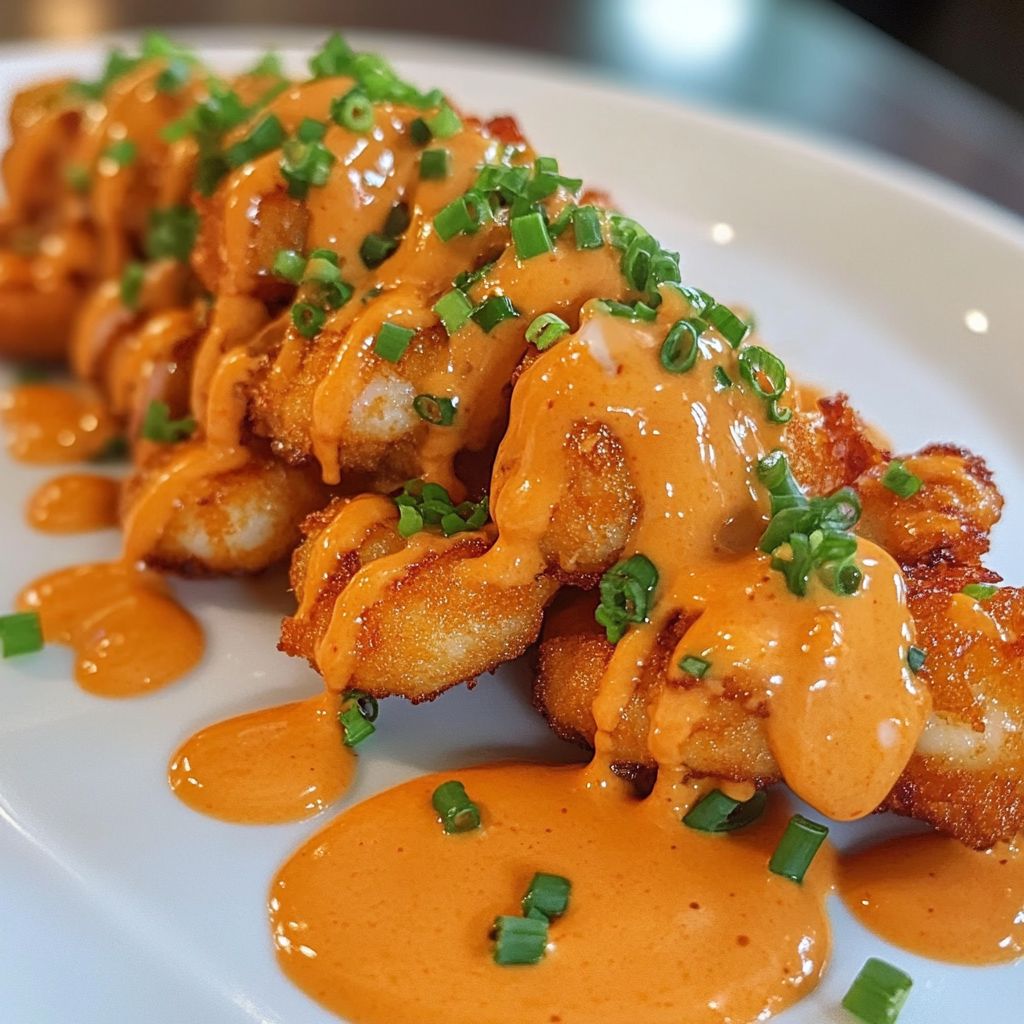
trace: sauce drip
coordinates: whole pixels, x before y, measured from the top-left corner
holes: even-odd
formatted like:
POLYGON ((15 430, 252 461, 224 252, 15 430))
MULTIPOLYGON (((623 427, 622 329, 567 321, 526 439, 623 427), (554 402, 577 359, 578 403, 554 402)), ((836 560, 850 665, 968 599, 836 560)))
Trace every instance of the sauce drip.
POLYGON ((777 804, 759 823, 733 836, 707 836, 687 829, 651 804, 635 800, 619 789, 589 790, 580 769, 505 765, 418 778, 349 810, 302 847, 281 870, 271 886, 271 921, 279 962, 292 981, 330 1010, 357 1024, 386 1024, 414 1020, 419 1024, 618 1024, 630 1018, 649 1024, 742 1024, 779 1012, 815 987, 828 955, 829 934, 822 901, 829 886, 829 857, 819 856, 801 886, 768 872, 767 861, 784 825, 784 808, 777 804), (568 913, 551 925, 548 955, 536 967, 501 967, 493 964, 489 931, 495 915, 521 913, 519 902, 536 870, 564 874, 574 885, 568 913), (445 835, 430 805, 434 787, 456 776, 483 810, 483 828, 464 835, 445 835))
POLYGON ((839 873, 839 891, 846 906, 869 929, 894 945, 936 960, 973 965, 995 964, 1012 961, 1024 955, 1024 853, 1019 845, 1000 845, 989 851, 974 851, 949 838, 932 833, 893 838, 842 858, 839 873))
POLYGON ((86 387, 30 384, 18 386, 0 397, 0 416, 8 432, 8 451, 15 460, 31 463, 66 463, 87 460, 99 454, 116 433, 116 425, 99 396, 86 387))
POLYGON ((83 689, 100 696, 121 698, 140 695, 159 688, 187 673, 200 659, 203 649, 203 634, 197 622, 172 596, 160 576, 120 563, 99 563, 72 567, 43 576, 24 589, 17 598, 18 609, 39 611, 45 641, 69 645, 75 653, 74 678, 83 689))
POLYGON ((206 727, 190 737, 172 757, 167 776, 173 793, 194 810, 222 820, 244 824, 268 824, 297 821, 321 812, 343 794, 351 781, 355 760, 352 750, 343 743, 336 695, 322 694, 316 697, 237 716, 206 727))
POLYGON ((51 533, 75 533, 92 531, 116 526, 118 522, 118 506, 120 486, 117 480, 94 474, 75 473, 60 475, 44 483, 31 495, 25 514, 30 525, 39 531, 51 533))

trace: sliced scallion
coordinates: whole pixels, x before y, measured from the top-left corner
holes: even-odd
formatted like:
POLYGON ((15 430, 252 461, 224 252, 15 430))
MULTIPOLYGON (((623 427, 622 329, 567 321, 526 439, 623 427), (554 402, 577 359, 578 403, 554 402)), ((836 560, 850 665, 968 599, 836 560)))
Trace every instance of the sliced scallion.
POLYGON ((393 363, 397 363, 405 352, 415 333, 414 329, 406 328, 390 322, 385 322, 380 328, 376 336, 374 348, 376 353, 382 358, 393 363))
POLYGON ((413 401, 413 409, 421 419, 435 426, 450 426, 454 423, 456 412, 456 404, 451 398, 426 394, 418 394, 413 401))
POLYGON ((526 330, 526 339, 528 343, 534 344, 539 351, 545 351, 570 332, 570 326, 556 314, 549 312, 541 314, 534 319, 526 330))
POLYGON ((547 922, 565 914, 568 908, 571 892, 571 880, 559 875, 539 872, 534 875, 527 891, 522 900, 522 910, 525 917, 539 917, 547 922))
POLYGON ((913 982, 909 975, 893 965, 876 958, 868 958, 842 1000, 842 1007, 866 1024, 895 1024, 912 988, 913 982))
POLYGON ((913 496, 921 489, 923 482, 921 478, 910 472, 902 461, 898 459, 891 461, 881 479, 882 485, 902 499, 907 499, 913 496))
POLYGON ((432 803, 446 834, 463 833, 479 828, 481 823, 480 809, 469 797, 462 782, 454 779, 438 785, 432 796, 432 803))
POLYGON ((748 801, 738 801, 715 789, 706 795, 688 811, 682 820, 687 827, 700 831, 711 833, 721 833, 733 831, 748 826, 763 815, 767 802, 767 794, 762 790, 757 792, 748 801))
POLYGON ((773 873, 790 879, 795 882, 800 883, 818 851, 828 835, 829 829, 825 826, 797 814, 792 817, 769 862, 769 870, 773 873))
POLYGON ((0 616, 0 639, 4 658, 8 658, 36 652, 43 648, 44 641, 39 613, 34 611, 26 611, 0 616))
POLYGON ((433 311, 437 313, 449 337, 457 333, 470 319, 474 307, 462 289, 454 288, 443 295, 433 307, 433 311))

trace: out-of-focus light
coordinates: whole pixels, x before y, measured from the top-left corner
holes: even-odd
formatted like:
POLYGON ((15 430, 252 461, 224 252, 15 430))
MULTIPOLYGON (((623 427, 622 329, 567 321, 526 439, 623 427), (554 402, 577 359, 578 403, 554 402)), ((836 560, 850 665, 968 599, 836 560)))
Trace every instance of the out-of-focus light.
POLYGON ((34 0, 28 7, 28 15, 32 33, 43 39, 71 39, 94 35, 106 29, 105 4, 98 0, 34 0))
POLYGON ((989 320, 987 316, 983 311, 976 309, 971 309, 966 312, 964 316, 964 323, 968 330, 976 334, 984 334, 988 332, 989 326, 989 320))
POLYGON ((738 47, 750 26, 754 5, 753 0, 629 0, 621 5, 627 28, 637 44, 645 48, 645 52, 696 63, 712 62, 720 59, 738 47))
POLYGON ((710 232, 713 242, 720 245, 726 245, 732 242, 735 237, 735 230, 732 225, 724 222, 718 222, 712 225, 710 232))

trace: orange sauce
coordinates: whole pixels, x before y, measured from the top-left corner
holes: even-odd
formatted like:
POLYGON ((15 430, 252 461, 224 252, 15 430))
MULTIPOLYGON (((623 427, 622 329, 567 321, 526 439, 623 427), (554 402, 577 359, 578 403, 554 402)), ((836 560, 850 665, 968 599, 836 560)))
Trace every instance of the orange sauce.
POLYGON ((1002 844, 989 851, 974 851, 949 838, 932 833, 894 838, 843 857, 838 875, 840 895, 848 908, 867 928, 894 945, 936 960, 974 965, 1010 962, 1024 955, 1024 854, 1020 846, 1002 844))
POLYGON ((203 632, 194 618, 172 597, 165 583, 155 574, 120 563, 99 563, 60 570, 35 580, 17 596, 18 609, 39 611, 46 642, 67 644, 75 653, 74 678, 83 689, 103 697, 127 697, 140 695, 162 687, 185 674, 199 661, 203 650, 203 632))
POLYGON ((99 396, 84 386, 61 386, 38 384, 27 384, 16 387, 0 397, 0 417, 8 432, 8 451, 16 460, 32 463, 66 463, 86 460, 99 454, 116 433, 116 425, 99 396))
POLYGON ((26 512, 28 523, 39 531, 52 533, 72 533, 92 531, 117 526, 120 483, 113 478, 92 474, 76 473, 61 475, 45 482, 30 497, 26 512))
POLYGON ((590 789, 577 768, 499 765, 416 779, 347 811, 297 851, 276 876, 270 892, 271 922, 280 965, 294 982, 328 1009, 357 1024, 509 1024, 619 1024, 626 1019, 652 1024, 752 1022, 779 1012, 814 988, 828 957, 829 932, 822 901, 830 885, 830 857, 819 855, 801 886, 768 872, 766 863, 784 826, 784 807, 778 803, 758 824, 731 836, 709 836, 689 830, 646 801, 637 801, 618 788, 590 789), (519 902, 536 870, 563 874, 573 883, 570 909, 550 927, 547 956, 536 966, 502 967, 493 963, 489 933, 495 915, 521 913, 519 902), (433 789, 448 778, 459 778, 482 810, 483 826, 471 834, 445 835, 430 804, 433 789))
POLYGON ((300 820, 319 813, 341 796, 350 783, 355 761, 352 750, 343 744, 336 695, 322 694, 312 698, 237 716, 201 729, 181 746, 169 762, 168 777, 171 790, 193 810, 227 821, 245 824, 268 824, 300 820))

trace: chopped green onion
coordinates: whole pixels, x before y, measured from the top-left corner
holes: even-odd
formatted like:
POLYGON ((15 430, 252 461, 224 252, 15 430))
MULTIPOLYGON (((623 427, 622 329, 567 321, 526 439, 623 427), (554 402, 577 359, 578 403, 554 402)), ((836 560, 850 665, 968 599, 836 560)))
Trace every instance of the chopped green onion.
POLYGON ((445 148, 425 149, 420 158, 419 176, 421 180, 442 180, 448 177, 450 170, 450 152, 445 148))
POLYGON ((550 312, 538 315, 527 328, 525 337, 527 342, 535 345, 540 352, 549 348, 564 336, 570 332, 570 326, 556 314, 550 312))
POLYGON ((769 871, 800 883, 819 849, 825 840, 829 831, 827 827, 797 814, 792 817, 769 862, 769 871))
POLYGON ((84 194, 88 192, 90 187, 90 175, 88 169, 83 165, 79 163, 69 163, 64 169, 63 176, 66 183, 71 190, 79 194, 84 194))
POLYGON ((473 311, 473 305, 462 290, 455 288, 444 294, 432 308, 438 315, 449 337, 457 333, 469 320, 473 311))
POLYGON ((245 137, 227 148, 224 157, 229 168, 234 169, 282 146, 286 138, 285 129, 276 115, 270 114, 260 120, 245 137))
POLYGON ((992 598, 999 590, 998 586, 978 583, 979 584, 968 584, 962 589, 962 593, 979 602, 985 602, 992 598))
POLYGON ((919 477, 907 470, 904 463, 900 460, 892 460, 881 479, 882 485, 902 499, 908 499, 919 491, 923 482, 919 477))
POLYGON ((559 169, 557 158, 546 156, 541 156, 534 159, 534 171, 536 175, 549 174, 557 174, 559 169))
POLYGON ((762 347, 752 345, 742 350, 738 357, 739 368, 742 376, 751 387, 757 396, 766 402, 768 419, 773 422, 786 423, 792 416, 792 410, 779 408, 778 401, 787 388, 786 368, 782 361, 762 347))
POLYGON ((138 147, 134 141, 127 139, 122 139, 114 142, 105 149, 102 155, 106 159, 111 161, 119 167, 127 166, 133 163, 137 157, 138 147))
POLYGON ((413 400, 413 408, 419 417, 432 425, 441 426, 451 426, 454 422, 456 411, 456 403, 448 397, 419 394, 413 400))
POLYGON ((379 708, 376 699, 364 691, 352 689, 343 694, 341 707, 338 717, 343 730, 343 741, 346 746, 353 747, 359 744, 375 732, 375 727, 372 723, 378 718, 379 708))
POLYGON ((180 57, 170 59, 167 66, 158 76, 156 80, 157 91, 164 93, 174 93, 180 90, 187 82, 191 73, 191 64, 186 60, 180 57))
POLYGON ((288 185, 288 193, 292 198, 304 199, 310 187, 322 187, 329 179, 331 169, 336 160, 336 156, 319 141, 304 142, 298 139, 290 139, 283 144, 280 165, 281 173, 288 185))
POLYGON ((307 259, 295 250, 288 250, 282 249, 277 252, 272 266, 272 270, 275 276, 282 278, 294 284, 299 284, 305 271, 307 259))
POLYGON ((100 78, 93 82, 78 81, 71 84, 70 88, 72 92, 91 100, 101 100, 109 86, 115 81, 136 68, 141 63, 141 58, 130 57, 120 50, 113 50, 108 55, 104 70, 100 78))
POLYGON ((39 651, 45 646, 39 613, 34 611, 7 614, 0 617, 0 643, 2 643, 3 657, 8 658, 39 651))
POLYGON ((373 232, 365 237, 360 247, 360 257, 366 267, 372 269, 384 262, 397 248, 399 243, 393 238, 381 233, 373 232))
POLYGON ((432 796, 432 804, 438 815, 445 832, 449 834, 469 832, 480 827, 481 819, 479 807, 469 798, 462 782, 454 780, 443 783, 436 788, 432 796))
POLYGON ((431 140, 433 136, 431 131, 425 120, 421 117, 417 117, 410 123, 409 130, 410 137, 415 144, 421 146, 425 145, 431 140))
POLYGON ((143 264, 135 260, 126 264, 121 276, 119 288, 120 299, 123 306, 131 310, 137 310, 145 275, 145 268, 143 264))
POLYGON ((683 672, 697 679, 702 679, 711 666, 710 661, 695 655, 687 655, 681 659, 679 666, 683 672))
POLYGON ((617 643, 627 631, 630 623, 641 623, 647 621, 659 575, 655 565, 643 554, 636 554, 621 561, 603 574, 599 587, 600 602, 595 612, 595 620, 605 628, 608 641, 613 644, 617 643))
POLYGON ((186 416, 176 420, 171 418, 168 404, 160 400, 152 400, 144 415, 140 433, 144 439, 158 443, 171 444, 187 439, 196 430, 196 420, 191 416, 186 416))
POLYGON ((250 76, 257 77, 283 77, 283 68, 280 56, 276 53, 272 51, 268 51, 245 73, 250 76))
POLYGON ((471 314, 472 318, 486 333, 490 333, 498 324, 509 319, 517 318, 521 315, 507 295, 494 295, 484 300, 471 314))
POLYGON ((408 205, 403 202, 398 202, 391 207, 385 220, 384 232, 388 237, 396 238, 402 235, 408 228, 411 220, 408 205))
POLYGON ((699 338, 708 325, 698 317, 678 320, 669 331, 661 347, 659 355, 662 366, 671 373, 679 374, 688 371, 694 366, 700 351, 699 338))
POLYGON ((480 529, 489 519, 488 495, 484 494, 478 502, 464 501, 455 506, 446 488, 436 483, 425 483, 419 479, 409 481, 404 485, 402 493, 393 499, 399 510, 398 533, 407 537, 429 526, 439 526, 445 536, 480 529))
POLYGON ((602 247, 604 242, 600 215, 594 206, 583 206, 575 209, 572 218, 574 228, 576 248, 580 250, 596 249, 602 247))
POLYGON ((916 674, 922 669, 927 657, 927 652, 921 648, 916 646, 912 646, 908 648, 907 659, 907 664, 911 671, 916 674))
POLYGON ((536 964, 544 957, 548 941, 548 921, 535 918, 528 918, 512 916, 500 916, 495 919, 493 930, 495 944, 493 954, 494 961, 501 966, 514 965, 536 964))
POLYGON ((297 331, 305 338, 311 339, 317 336, 326 322, 326 312, 322 309, 307 302, 298 302, 291 308, 291 320, 297 331))
POLYGON ((911 990, 913 982, 909 975, 891 964, 876 958, 869 958, 861 969, 842 1001, 842 1007, 866 1024, 895 1024, 911 990))
POLYGON ((312 75, 316 79, 337 76, 350 73, 355 55, 340 33, 334 33, 327 40, 322 50, 311 59, 309 64, 312 75))
POLYGON ((573 203, 566 204, 558 215, 548 223, 548 229, 549 235, 553 238, 558 238, 573 221, 574 215, 577 208, 573 203))
POLYGON ((485 278, 493 268, 496 261, 490 261, 480 266, 472 271, 461 271, 453 280, 453 286, 467 293, 472 286, 485 278))
POLYGON ((459 117, 449 105, 445 104, 434 114, 426 117, 424 121, 434 138, 441 140, 454 136, 462 130, 462 123, 459 117))
POLYGON ((415 333, 414 329, 406 328, 390 322, 385 322, 380 328, 376 336, 375 345, 375 352, 382 358, 393 363, 397 363, 403 355, 415 333))
POLYGON ((123 435, 115 435, 109 439, 98 453, 90 457, 89 461, 93 463, 105 463, 123 461, 129 453, 129 446, 127 438, 123 435))
POLYGON ((522 908, 524 917, 550 921, 565 914, 568 908, 571 891, 571 881, 563 876, 539 872, 534 875, 527 892, 522 899, 522 908))
POLYGON ((640 299, 631 304, 609 299, 598 300, 601 308, 610 315, 617 317, 646 322, 655 322, 658 312, 640 299))
POLYGON ((720 391, 732 388, 733 382, 726 370, 721 366, 715 365, 713 373, 716 384, 716 391, 720 391))
POLYGON ((490 211, 486 198, 478 193, 469 192, 453 201, 439 211, 432 222, 439 237, 446 242, 460 234, 472 234, 476 232, 487 217, 490 211))
POLYGON ((313 118, 305 117, 300 123, 296 131, 296 138, 303 142, 312 142, 321 141, 326 133, 326 124, 313 118))
POLYGON ((170 258, 187 263, 200 226, 197 212, 189 206, 176 205, 152 210, 149 215, 144 245, 147 257, 151 260, 170 258))
POLYGON ((714 301, 702 315, 726 340, 734 349, 738 347, 750 331, 750 325, 739 318, 728 308, 714 301))
POLYGON ((368 131, 374 126, 375 121, 372 103, 362 89, 354 88, 343 96, 332 101, 330 111, 332 119, 339 125, 353 132, 362 133, 368 131))
POLYGON ((763 790, 756 792, 748 801, 738 801, 715 789, 706 795, 692 807, 682 819, 684 825, 698 831, 713 833, 721 833, 733 831, 748 826, 763 815, 767 802, 767 794, 763 790))
POLYGON ((521 260, 525 261, 551 251, 553 246, 543 215, 538 210, 519 216, 513 217, 510 222, 510 229, 517 256, 521 260))
POLYGON ((424 527, 424 521, 422 513, 416 508, 410 505, 399 505, 399 520, 396 529, 400 536, 407 538, 421 531, 424 527))

